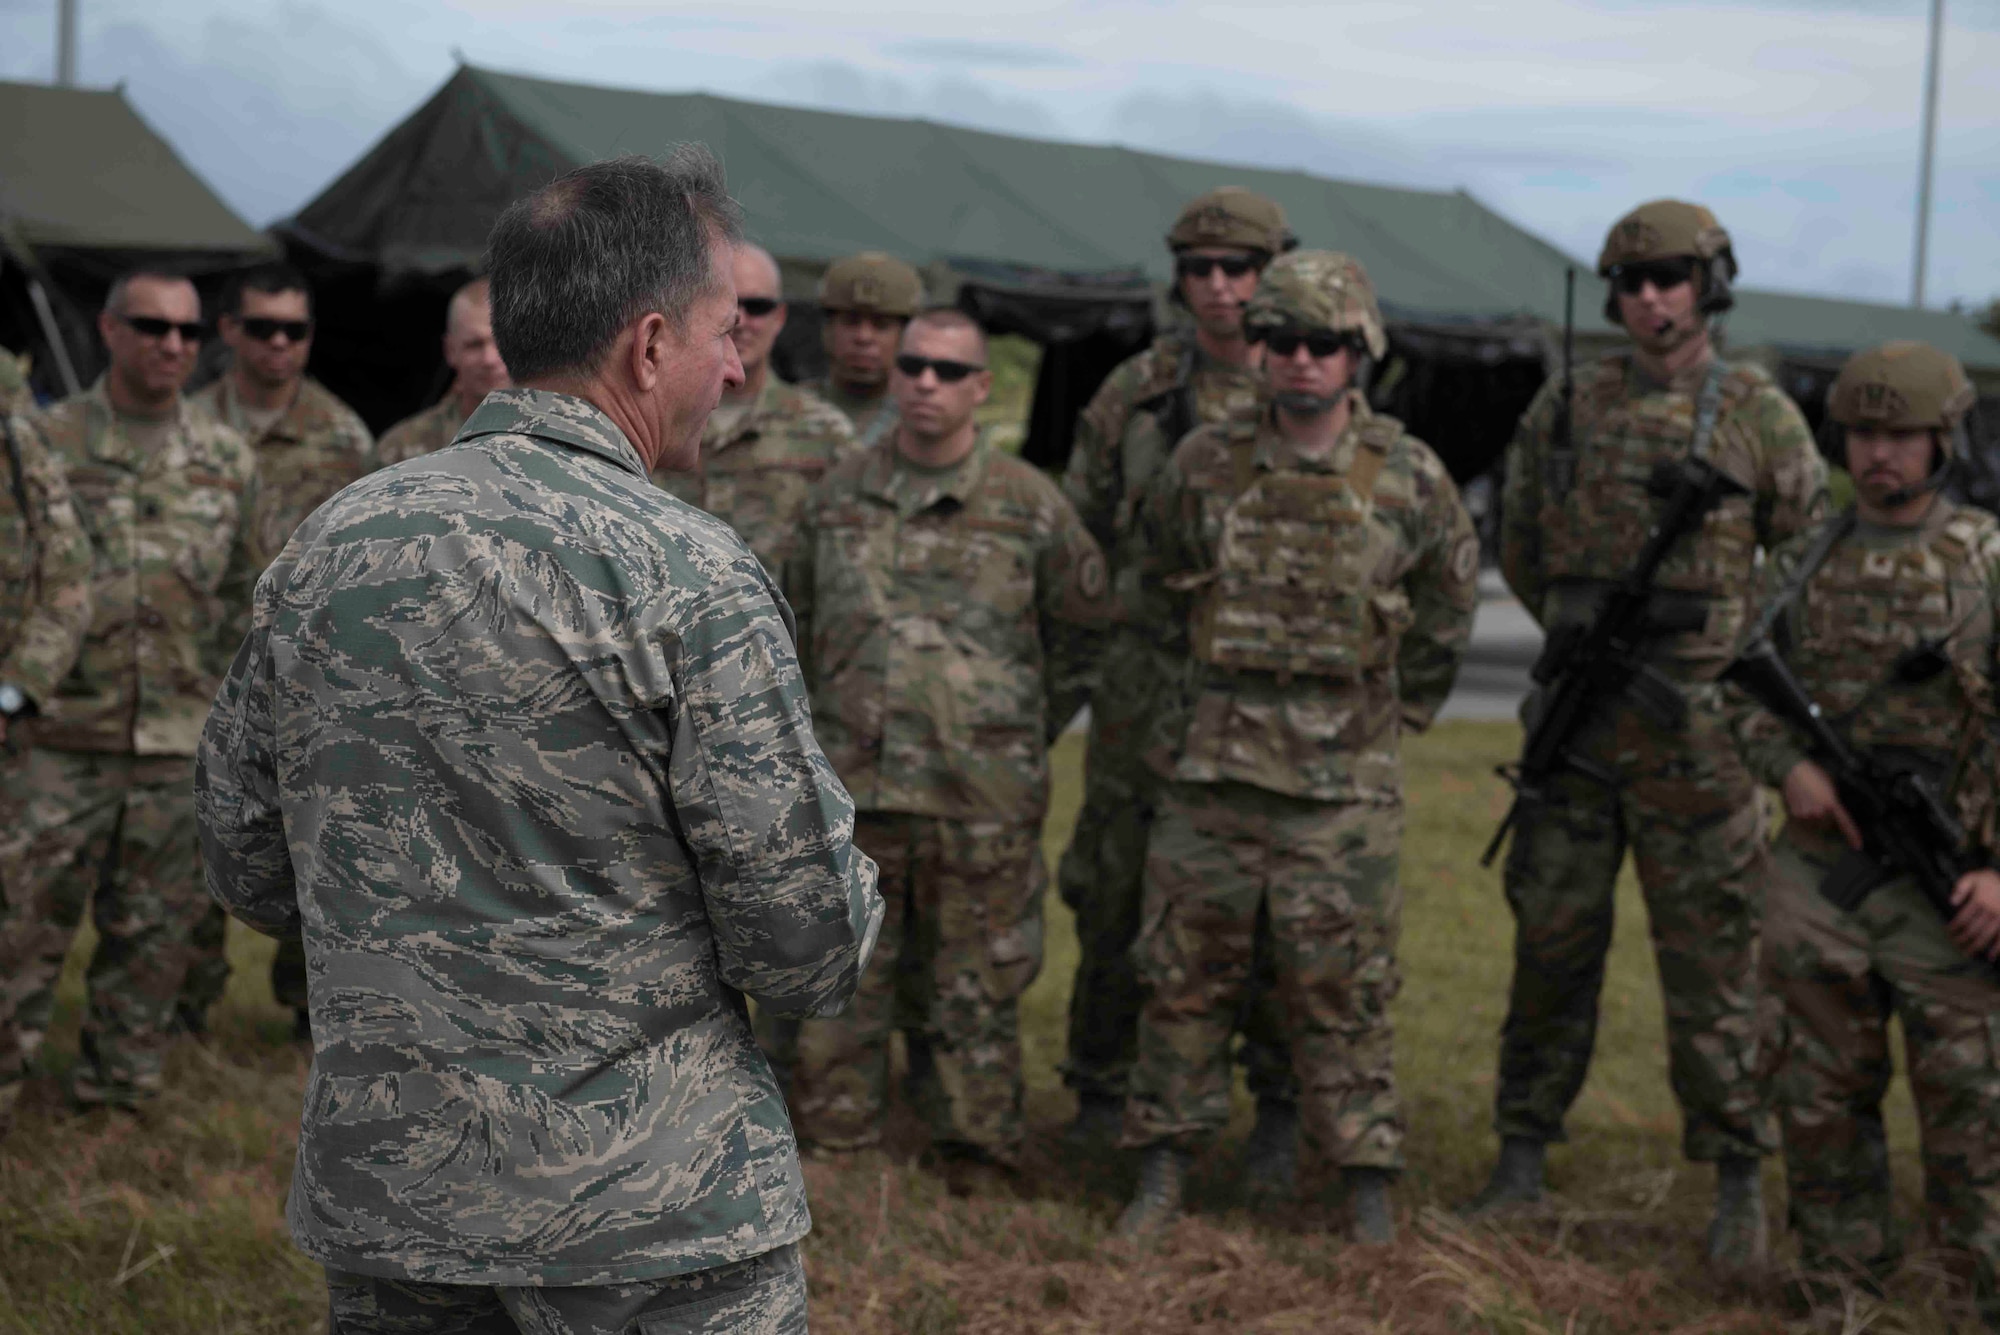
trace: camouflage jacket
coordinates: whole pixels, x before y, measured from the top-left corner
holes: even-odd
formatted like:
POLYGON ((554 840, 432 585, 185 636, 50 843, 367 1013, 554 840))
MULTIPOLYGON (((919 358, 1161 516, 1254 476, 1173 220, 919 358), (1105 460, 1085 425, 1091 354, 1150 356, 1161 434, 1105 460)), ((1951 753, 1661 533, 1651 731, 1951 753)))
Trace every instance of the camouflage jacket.
POLYGON ((376 443, 372 467, 381 468, 442 449, 453 442, 466 419, 461 415, 456 396, 448 390, 439 402, 393 425, 376 443))
MULTIPOLYGON (((1863 750, 1889 751, 1924 768, 1950 788, 1962 818, 1989 847, 1997 847, 1995 786, 2000 780, 2000 748, 1996 748, 1995 678, 2000 677, 2000 524, 1989 513, 1939 497, 1916 527, 1894 528, 1859 522, 1837 542, 1779 618, 1773 637, 1802 684, 1834 725, 1863 750), (1950 668, 1915 684, 1897 679, 1898 660, 1920 644, 1942 644, 1950 668)), ((1754 775, 1775 788, 1807 753, 1803 738, 1730 686, 1726 693, 1740 749, 1754 775)), ((1806 532, 1777 548, 1761 573, 1758 608, 1778 598, 1814 541, 1806 532)))
POLYGON ((881 920, 874 865, 852 846, 853 806, 816 744, 783 601, 750 551, 727 527, 651 486, 639 456, 606 415, 571 396, 516 389, 490 395, 452 449, 372 474, 311 517, 259 586, 253 628, 218 697, 197 764, 196 797, 209 892, 262 932, 304 932, 315 1043, 289 1210, 294 1239, 314 1260, 357 1273, 479 1285, 614 1283, 714 1267, 792 1242, 810 1226, 795 1144, 779 1090, 751 1032, 743 995, 778 1013, 831 1012, 850 997, 881 920))
POLYGON ((33 395, 27 379, 26 361, 0 346, 0 417, 15 413, 27 413, 35 407, 33 395))
POLYGON ((4 445, 5 486, 0 488, 0 684, 11 684, 26 694, 39 710, 47 707, 59 680, 69 672, 91 616, 91 550, 63 475, 25 418, 0 413, 0 445, 4 445))
POLYGON ((1182 691, 1159 716, 1152 762, 1167 778, 1202 783, 1234 781, 1318 801, 1392 801, 1400 799, 1399 734, 1427 727, 1449 692, 1468 642, 1476 599, 1478 540, 1449 474, 1429 448, 1350 393, 1351 423, 1327 457, 1299 456, 1265 411, 1197 430, 1182 442, 1149 491, 1141 516, 1144 576, 1179 598, 1185 613, 1187 669, 1182 691))
POLYGON ((769 376, 754 405, 725 430, 712 417, 702 439, 700 462, 694 472, 654 471, 653 480, 682 499, 715 515, 737 531, 771 572, 780 572, 795 543, 801 513, 812 488, 832 465, 860 450, 846 416, 814 396, 769 376))
POLYGON ((802 383, 799 387, 833 407, 847 418, 859 443, 864 446, 871 446, 887 441, 893 434, 900 419, 898 406, 886 389, 875 397, 857 396, 844 390, 828 376, 821 376, 802 383))
MULTIPOLYGON (((1502 514, 1502 567, 1507 583, 1543 626, 1589 621, 1605 588, 1627 572, 1652 528, 1660 504, 1645 488, 1655 464, 1688 456, 1695 433, 1696 400, 1708 367, 1693 368, 1669 387, 1652 382, 1637 368, 1629 354, 1615 354, 1577 371, 1570 451, 1560 451, 1551 437, 1561 398, 1559 377, 1546 382, 1523 416, 1507 452, 1502 514)), ((1660 573, 1657 588, 1697 600, 1703 628, 1662 638, 1656 646, 1660 661, 1678 675, 1706 680, 1722 670, 1744 621, 1758 547, 1768 549, 1814 523, 1825 509, 1826 467, 1796 406, 1754 365, 1732 365, 1724 376, 1717 422, 1706 457, 1748 487, 1750 494, 1728 499, 1711 512, 1702 528, 1677 544, 1660 573)))
POLYGON ((92 617, 77 659, 36 725, 35 742, 53 749, 143 755, 193 755, 222 665, 234 651, 254 571, 243 517, 256 511, 255 457, 236 431, 180 401, 165 449, 146 456, 124 433, 101 380, 28 420, 64 474, 93 553, 92 617))
POLYGON ((249 440, 256 458, 258 485, 256 504, 248 525, 249 552, 254 572, 261 573, 276 557, 300 522, 338 491, 368 471, 374 446, 369 430, 351 409, 309 376, 302 379, 291 406, 260 435, 252 437, 228 372, 189 399, 192 405, 207 412, 249 440))
POLYGON ((837 465, 813 496, 785 582, 796 606, 819 734, 860 809, 973 820, 1040 821, 1048 798, 1047 744, 1087 697, 1088 668, 1111 613, 1104 557, 1054 483, 1031 466, 982 442, 951 470, 929 471, 911 466, 888 444, 837 465))

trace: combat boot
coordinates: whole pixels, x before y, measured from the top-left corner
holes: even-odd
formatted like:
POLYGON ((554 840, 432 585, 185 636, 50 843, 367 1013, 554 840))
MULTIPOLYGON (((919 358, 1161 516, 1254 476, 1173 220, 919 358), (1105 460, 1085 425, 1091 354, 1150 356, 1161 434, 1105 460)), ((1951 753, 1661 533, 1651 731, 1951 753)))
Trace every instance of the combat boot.
POLYGON ((1064 1134, 1064 1143, 1073 1150, 1091 1150, 1103 1148, 1115 1142, 1122 1128, 1123 1101, 1115 1096, 1096 1093, 1080 1093, 1078 1100, 1078 1112, 1064 1134))
POLYGON ((1240 1167, 1245 1198, 1252 1204, 1274 1204, 1290 1200, 1295 1195, 1298 1158, 1298 1112, 1295 1104, 1277 1099, 1259 1098, 1256 1122, 1244 1146, 1240 1167))
POLYGON ((1753 1157, 1730 1157, 1718 1161, 1715 1212, 1707 1235, 1706 1259, 1728 1270, 1740 1272, 1761 1269, 1768 1261, 1769 1237, 1761 1190, 1761 1161, 1753 1157))
POLYGON ((1386 1246, 1394 1243, 1396 1228, 1388 1189, 1393 1176, 1390 1170, 1372 1167, 1343 1167, 1341 1172, 1349 1213, 1348 1237, 1353 1244, 1364 1246, 1386 1246))
POLYGON ((1130 1241, 1148 1241, 1165 1232, 1179 1218, 1189 1154, 1171 1145, 1159 1144, 1147 1148, 1141 1162, 1138 1182, 1134 1195, 1116 1225, 1117 1236, 1130 1241))
POLYGON ((1507 1137, 1502 1140, 1501 1153, 1489 1182, 1460 1212, 1462 1217, 1472 1220, 1492 1219, 1540 1204, 1543 1198, 1546 1148, 1543 1142, 1523 1137, 1507 1137))

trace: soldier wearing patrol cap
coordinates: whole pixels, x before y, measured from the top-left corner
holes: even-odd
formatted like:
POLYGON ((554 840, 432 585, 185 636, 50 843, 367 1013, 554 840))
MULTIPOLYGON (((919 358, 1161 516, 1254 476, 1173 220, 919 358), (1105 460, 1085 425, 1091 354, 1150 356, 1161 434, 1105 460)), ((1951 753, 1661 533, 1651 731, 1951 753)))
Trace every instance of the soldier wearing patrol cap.
POLYGON ((889 370, 905 325, 924 306, 925 296, 920 276, 909 264, 886 254, 870 250, 835 262, 823 273, 817 294, 825 319, 823 338, 829 361, 826 374, 801 386, 846 414, 862 446, 870 446, 889 438, 897 422, 896 405, 889 393, 889 370))
POLYGON ((1666 996, 1671 1082, 1684 1114, 1684 1151, 1692 1161, 1718 1163, 1717 1209, 1708 1236, 1709 1257, 1722 1264, 1757 1264, 1767 1239, 1758 1182, 1758 1159, 1775 1148, 1775 1130, 1758 1087, 1757 925, 1766 865, 1765 836, 1753 782, 1728 742, 1716 680, 1744 623, 1757 548, 1769 548, 1812 525, 1824 505, 1825 467, 1798 410, 1758 367, 1728 364, 1716 355, 1710 321, 1729 307, 1736 264, 1728 235, 1705 207, 1666 199, 1639 206, 1610 229, 1597 269, 1608 282, 1606 315, 1625 328, 1634 345, 1576 373, 1572 400, 1553 377, 1525 411, 1507 455, 1501 563, 1509 585, 1550 635, 1590 623, 1607 589, 1629 570, 1654 523, 1658 503, 1645 484, 1657 464, 1703 456, 1743 486, 1672 550, 1656 584, 1646 661, 1690 706, 1679 729, 1620 699, 1586 722, 1573 749, 1615 785, 1567 772, 1515 835, 1504 878, 1517 926, 1515 969, 1500 1056, 1496 1124, 1503 1141, 1499 1167, 1470 1210, 1490 1215, 1540 1200, 1546 1143, 1563 1139, 1563 1120, 1587 1073, 1612 926, 1614 882, 1628 846, 1635 856, 1666 996))
MULTIPOLYGON (((1079 417, 1063 488, 1113 562, 1123 622, 1108 644, 1092 699, 1083 809, 1058 873, 1062 896, 1076 912, 1080 951, 1071 1003, 1065 1078, 1080 1100, 1071 1138, 1081 1145, 1108 1139, 1118 1130, 1141 1000, 1130 948, 1138 931, 1143 865, 1158 781, 1143 759, 1143 735, 1155 711, 1158 686, 1181 671, 1181 659, 1162 652, 1176 612, 1142 603, 1131 545, 1138 503, 1155 472, 1189 430, 1254 410, 1262 350, 1245 337, 1242 314, 1267 263, 1295 244, 1279 204, 1235 186, 1197 196, 1185 206, 1164 239, 1175 257, 1174 303, 1187 317, 1113 371, 1079 417)), ((1251 1010, 1245 1052, 1260 1116, 1247 1153, 1249 1178, 1281 1189, 1289 1183, 1296 1139, 1295 1101, 1275 1017, 1265 1007, 1251 1010)))
MULTIPOLYGON (((1790 816, 1774 854, 1763 932, 1764 971, 1783 1016, 1773 1084, 1783 1136, 1792 1222, 1800 1237, 1808 1293, 1831 1298, 1833 1277, 1877 1274, 1894 1258, 1890 1182, 1881 1106, 1892 1072, 1888 1034, 1892 1014, 1902 1017, 1920 1123, 1929 1211, 1936 1243, 1968 1262, 1986 1323, 2000 1322, 2000 1030, 2000 976, 1977 961, 2000 958, 2000 871, 1975 869, 1958 880, 1949 919, 1933 909, 1908 877, 1898 877, 1846 911, 1819 892, 1830 871, 1866 835, 1803 740, 1771 715, 1745 701, 1735 729, 1752 773, 1782 792, 1790 816)), ((1923 343, 1897 342, 1855 355, 1844 367, 1828 400, 1857 489, 1854 508, 1778 548, 1765 567, 1761 619, 1802 684, 1854 747, 1884 764, 1929 775, 1978 848, 2000 849, 1996 693, 2000 668, 2000 522, 1941 494, 1974 391, 1954 358, 1923 343)))
POLYGON ((1401 1167, 1404 1124, 1395 1085, 1388 1007, 1396 993, 1402 791, 1398 753, 1402 733, 1427 728, 1453 682, 1473 621, 1478 549, 1471 522, 1441 461, 1395 419, 1373 413, 1355 386, 1361 366, 1387 348, 1369 279, 1349 256, 1311 250, 1272 262, 1246 310, 1247 335, 1264 347, 1269 404, 1195 431, 1180 443, 1147 492, 1136 546, 1144 575, 1181 614, 1176 646, 1188 661, 1152 738, 1163 781, 1147 854, 1143 929, 1134 950, 1147 988, 1125 1115, 1124 1144, 1145 1150, 1138 1189, 1119 1226, 1129 1237, 1154 1234, 1177 1215, 1188 1152, 1225 1126, 1230 1108, 1229 1042, 1263 954, 1273 960, 1307 1143, 1343 1173, 1356 1241, 1379 1245, 1394 1237, 1387 1185, 1401 1167))

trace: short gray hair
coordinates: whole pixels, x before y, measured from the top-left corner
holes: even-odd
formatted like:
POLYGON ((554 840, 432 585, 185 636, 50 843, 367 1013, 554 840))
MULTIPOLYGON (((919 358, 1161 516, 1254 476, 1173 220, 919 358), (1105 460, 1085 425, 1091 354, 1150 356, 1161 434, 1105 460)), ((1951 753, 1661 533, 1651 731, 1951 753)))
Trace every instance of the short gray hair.
POLYGON ((679 144, 661 162, 633 155, 577 168, 508 207, 493 226, 485 268, 491 279, 492 324, 496 343, 516 383, 598 369, 621 330, 645 313, 657 311, 682 328, 693 304, 711 288, 712 246, 741 239, 741 210, 727 194, 721 164, 704 146, 679 144))

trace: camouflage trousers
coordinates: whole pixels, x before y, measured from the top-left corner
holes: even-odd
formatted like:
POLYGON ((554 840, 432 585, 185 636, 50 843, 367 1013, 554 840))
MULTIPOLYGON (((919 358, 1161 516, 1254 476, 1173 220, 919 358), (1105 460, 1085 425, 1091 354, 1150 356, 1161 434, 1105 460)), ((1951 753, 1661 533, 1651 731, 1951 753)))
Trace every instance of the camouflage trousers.
POLYGON ((797 1245, 792 1244, 743 1261, 660 1279, 590 1286, 479 1286, 410 1281, 327 1270, 331 1335, 804 1335, 807 1330, 807 1285, 797 1245))
POLYGON ((1268 951, 1293 1070, 1299 1083, 1300 1124, 1306 1144, 1333 1166, 1401 1168, 1404 1125, 1395 1081, 1389 1008, 1401 981, 1396 959, 1402 909, 1398 875, 1403 817, 1400 805, 1332 804, 1274 794, 1245 784, 1169 784, 1163 788, 1147 861, 1145 923, 1136 949, 1148 993, 1141 1017, 1122 1143, 1136 1148, 1164 1141, 1200 1142, 1227 1125, 1231 1096, 1229 1043, 1254 992, 1258 955, 1268 951))
MULTIPOLYGON (((185 1013, 201 1018, 225 993, 231 969, 226 955, 226 913, 217 905, 213 905, 193 932, 190 943, 191 959, 178 1004, 185 1013)), ((305 955, 302 935, 280 938, 270 969, 271 990, 279 1005, 302 1012, 308 1006, 305 955)))
POLYGON ((1020 1106, 1023 1089, 1017 1000, 1039 971, 1042 952, 1042 899, 1048 881, 1036 826, 1016 823, 968 822, 898 814, 860 813, 854 843, 878 863, 886 911, 877 945, 846 1014, 798 1021, 789 1056, 788 1105, 800 1141, 839 1150, 878 1142, 887 1101, 890 1033, 905 1026, 922 1041, 913 1043, 912 1083, 919 1112, 939 1147, 976 1150, 1005 1163, 1014 1158, 1022 1136, 1020 1106))
POLYGON ((1892 1016, 1901 1019, 1920 1122, 1928 1211, 1936 1242, 1969 1262, 1989 1303, 2000 1297, 2000 982, 1957 950, 1939 917, 1906 880, 1879 889, 1854 913, 1841 912, 1816 889, 1840 850, 1815 833, 1790 830, 1777 848, 1764 930, 1765 974, 1781 1013, 1773 1088, 1781 1120, 1792 1220, 1808 1269, 1868 1270, 1893 1259, 1890 1176, 1881 1105, 1892 1075, 1888 1030, 1892 1016))
POLYGON ((1776 1132, 1758 1081, 1760 1032, 1757 933, 1769 858, 1756 790, 1707 694, 1694 687, 1697 703, 1685 734, 1670 734, 1628 707, 1588 727, 1577 750, 1621 779, 1615 791, 1572 773, 1555 781, 1550 803, 1516 829, 1505 871, 1506 893, 1516 921, 1515 966, 1500 1055, 1495 1127, 1503 1137, 1562 1141, 1564 1119, 1585 1079, 1594 1048, 1600 995, 1613 929, 1615 880, 1629 845, 1637 865, 1664 994, 1671 1085, 1684 1116, 1683 1152, 1695 1162, 1765 1154, 1776 1149, 1776 1132))
POLYGON ((14 758, 6 775, 7 842, 0 854, 0 879, 6 906, 0 925, 0 1085, 19 1081, 46 1033, 63 960, 88 902, 99 940, 86 976, 89 999, 74 1089, 80 1101, 127 1103, 158 1093, 174 1019, 174 1004, 187 967, 189 934, 211 904, 199 880, 191 759, 34 750, 14 758))
MULTIPOLYGON (((1069 1010, 1064 1079, 1081 1096, 1123 1098, 1136 1048, 1138 1016, 1144 998, 1132 949, 1140 930, 1147 848, 1162 781, 1144 758, 1148 730, 1158 712, 1154 692, 1129 683, 1151 681, 1161 669, 1149 646, 1126 643, 1137 635, 1127 629, 1104 655, 1104 685, 1093 695, 1086 755, 1084 796, 1075 831, 1058 867, 1058 888, 1064 902, 1073 912, 1080 951, 1069 1010)), ((1295 1101, 1296 1093, 1272 979, 1266 971, 1244 1015, 1242 1054, 1251 1091, 1261 1098, 1295 1101)))

